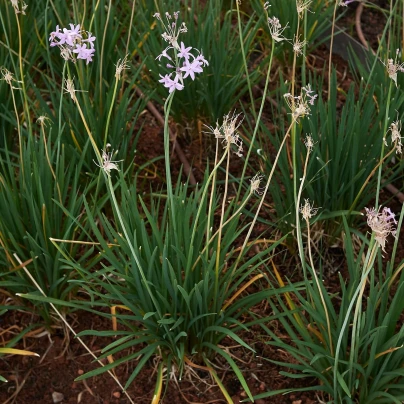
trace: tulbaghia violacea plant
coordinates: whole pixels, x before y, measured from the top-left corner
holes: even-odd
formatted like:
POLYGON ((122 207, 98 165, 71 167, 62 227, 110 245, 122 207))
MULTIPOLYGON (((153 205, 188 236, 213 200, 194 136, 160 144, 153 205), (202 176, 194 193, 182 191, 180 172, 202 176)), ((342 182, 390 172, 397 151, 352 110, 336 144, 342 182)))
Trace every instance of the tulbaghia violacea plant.
POLYGON ((154 16, 163 24, 165 31, 161 36, 169 44, 157 58, 160 62, 162 58, 168 59, 169 63, 166 64, 166 68, 174 70, 172 72, 164 75, 159 74, 161 78, 159 82, 169 89, 169 94, 176 90, 182 90, 184 87, 184 79, 189 76, 193 81, 195 78, 195 74, 203 72, 203 67, 209 65, 202 52, 192 47, 186 47, 184 43, 178 44, 178 38, 181 33, 186 33, 187 29, 184 22, 177 26, 179 12, 174 12, 172 17, 167 11, 165 15, 167 22, 166 24, 158 12, 154 16), (191 52, 195 51, 199 54, 196 56, 191 52))
POLYGON ((291 110, 291 114, 294 121, 298 122, 299 118, 310 114, 310 105, 314 105, 314 101, 319 96, 316 94, 312 94, 315 92, 311 88, 310 84, 306 85, 308 86, 302 87, 300 96, 293 96, 289 93, 285 94, 284 97, 288 105, 291 110))
POLYGON ((94 43, 96 37, 91 34, 91 32, 82 30, 80 25, 69 24, 70 29, 63 28, 62 31, 57 24, 55 32, 51 32, 49 39, 51 48, 57 46, 60 48, 62 59, 69 60, 75 62, 79 59, 86 60, 86 64, 92 61, 95 52, 94 43))

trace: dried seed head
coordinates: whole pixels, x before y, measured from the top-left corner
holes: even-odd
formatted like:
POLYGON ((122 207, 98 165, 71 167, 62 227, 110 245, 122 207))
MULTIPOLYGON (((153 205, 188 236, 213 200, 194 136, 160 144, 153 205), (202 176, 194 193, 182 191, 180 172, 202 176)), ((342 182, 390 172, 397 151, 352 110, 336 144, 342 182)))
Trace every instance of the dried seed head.
POLYGON ((305 204, 301 206, 299 210, 302 215, 303 218, 307 221, 311 219, 312 217, 316 215, 319 209, 320 208, 313 208, 313 205, 311 205, 309 199, 305 199, 305 204))
POLYGON ((43 127, 47 126, 46 125, 46 121, 53 121, 50 118, 45 115, 43 115, 38 117, 36 122, 42 126, 43 127))
POLYGON ((267 21, 270 32, 270 33, 272 37, 275 42, 280 42, 284 40, 288 41, 288 39, 283 36, 283 32, 287 27, 288 29, 288 25, 287 23, 285 27, 282 27, 280 23, 278 18, 274 17, 270 18, 269 16, 267 21))
POLYGON ((116 65, 116 69, 115 76, 117 80, 121 79, 121 77, 123 70, 128 69, 129 69, 129 65, 127 63, 127 59, 129 55, 128 53, 123 59, 119 59, 116 65))
MULTIPOLYGON (((102 160, 103 160, 101 165, 94 161, 95 164, 99 167, 104 170, 107 175, 110 176, 110 172, 111 170, 115 170, 120 171, 117 165, 117 163, 118 163, 124 160, 114 161, 112 161, 112 157, 114 153, 114 151, 109 152, 102 150, 102 160)), ((107 150, 110 146, 108 143, 106 147, 107 150)))
POLYGON ((14 87, 12 83, 13 82, 22 83, 21 81, 17 81, 14 77, 13 73, 12 73, 7 69, 5 67, 1 67, 0 70, 2 77, 0 80, 4 80, 12 89, 20 89, 22 88, 14 87))
POLYGON ((75 103, 77 99, 75 95, 76 92, 86 92, 82 90, 77 90, 75 89, 73 79, 67 78, 69 79, 65 79, 64 84, 65 82, 64 92, 70 94, 71 98, 75 103))
POLYGON ((10 0, 11 2, 12 7, 13 7, 16 14, 20 13, 24 15, 26 14, 25 11, 27 7, 28 7, 24 1, 20 0, 10 0))
POLYGON ((306 10, 309 11, 311 10, 308 9, 312 2, 312 0, 296 0, 296 7, 299 17, 299 18, 303 18, 305 9, 306 10))
POLYGON ((302 53, 303 48, 308 44, 307 40, 300 41, 298 37, 296 35, 293 44, 293 50, 296 55, 296 56, 300 56, 302 53))
POLYGON ((379 209, 371 208, 372 209, 365 208, 367 217, 367 223, 374 233, 376 241, 385 253, 385 245, 388 235, 392 235, 396 238, 396 228, 397 222, 395 219, 395 214, 391 212, 390 208, 384 207, 380 213, 380 206, 379 209))
POLYGON ((262 188, 261 189, 260 184, 264 177, 259 171, 251 180, 250 178, 251 188, 251 192, 256 194, 258 196, 262 196, 264 193, 264 188, 262 188))
MULTIPOLYGON (((401 130, 402 126, 401 121, 397 119, 397 120, 392 122, 387 132, 391 131, 391 141, 394 146, 396 149, 396 154, 402 154, 402 145, 401 138, 402 140, 401 134, 401 130)), ((384 140, 385 145, 388 146, 386 137, 387 133, 386 135, 383 140, 384 140)))
POLYGON ((293 96, 289 93, 285 94, 284 97, 288 105, 292 112, 291 114, 293 119, 298 123, 299 118, 310 114, 310 105, 314 105, 314 101, 319 96, 316 94, 312 94, 315 92, 311 88, 310 83, 308 85, 302 88, 301 95, 296 97, 293 96))
POLYGON ((307 148, 309 152, 313 149, 314 144, 315 144, 311 135, 307 135, 304 141, 304 143, 307 148))
POLYGON ((232 144, 237 147, 236 156, 242 157, 243 148, 242 141, 241 137, 237 131, 242 122, 243 121, 238 119, 241 114, 236 114, 235 111, 232 115, 228 114, 223 117, 223 122, 220 127, 216 122, 216 127, 206 126, 210 130, 206 133, 210 133, 214 134, 216 139, 222 139, 222 143, 224 144, 224 148, 228 147, 230 148, 232 144))
POLYGON ((394 82, 397 88, 397 73, 400 72, 404 72, 404 63, 399 63, 398 64, 397 59, 399 51, 398 48, 396 52, 396 56, 395 60, 391 59, 388 59, 387 64, 386 64, 382 62, 386 68, 389 76, 394 82))

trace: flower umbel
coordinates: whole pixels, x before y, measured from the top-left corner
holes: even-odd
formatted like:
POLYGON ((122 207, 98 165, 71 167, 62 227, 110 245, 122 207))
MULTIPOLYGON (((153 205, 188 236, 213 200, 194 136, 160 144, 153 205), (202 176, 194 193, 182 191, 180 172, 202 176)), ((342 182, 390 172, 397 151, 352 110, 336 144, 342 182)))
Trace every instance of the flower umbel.
POLYGON ((311 88, 310 83, 308 85, 302 88, 301 95, 296 97, 292 96, 292 94, 288 93, 284 95, 284 97, 288 105, 292 112, 291 114, 293 119, 298 123, 299 118, 310 114, 310 105, 314 105, 314 101, 319 96, 316 94, 312 94, 315 92, 311 88))
POLYGON ((384 207, 380 213, 380 208, 377 210, 374 208, 369 209, 365 207, 367 218, 367 223, 374 233, 376 241, 385 253, 385 245, 387 237, 391 234, 396 238, 396 230, 395 225, 397 225, 397 221, 395 219, 395 214, 391 212, 390 208, 384 207))
MULTIPOLYGON (((101 165, 100 165, 94 161, 95 164, 99 167, 104 170, 107 175, 110 176, 110 172, 111 170, 115 170, 120 171, 117 165, 117 163, 118 163, 124 160, 112 161, 112 157, 114 153, 114 151, 109 152, 102 150, 102 159, 103 161, 101 165)), ((106 144, 106 149, 110 148, 110 144, 106 144)))
POLYGON ((174 71, 163 76, 160 74, 161 79, 158 81, 169 89, 169 93, 184 89, 184 79, 189 76, 193 81, 195 78, 195 74, 203 72, 203 67, 209 65, 202 52, 192 47, 187 47, 182 41, 179 46, 178 41, 179 34, 187 32, 184 22, 177 29, 178 16, 179 12, 174 12, 174 19, 169 13, 165 13, 167 23, 166 25, 158 12, 154 15, 163 25, 166 31, 162 35, 163 39, 170 44, 170 45, 163 50, 161 54, 156 57, 160 62, 163 57, 171 62, 166 64, 166 67, 174 71), (198 53, 196 56, 192 53, 194 50, 198 53))
POLYGON ((78 59, 86 60, 86 64, 92 61, 95 52, 94 43, 96 37, 92 36, 91 32, 81 30, 80 24, 76 25, 69 23, 70 29, 65 28, 61 31, 58 24, 56 30, 49 35, 50 47, 58 46, 60 49, 62 58, 66 60, 70 60, 74 62, 78 59))

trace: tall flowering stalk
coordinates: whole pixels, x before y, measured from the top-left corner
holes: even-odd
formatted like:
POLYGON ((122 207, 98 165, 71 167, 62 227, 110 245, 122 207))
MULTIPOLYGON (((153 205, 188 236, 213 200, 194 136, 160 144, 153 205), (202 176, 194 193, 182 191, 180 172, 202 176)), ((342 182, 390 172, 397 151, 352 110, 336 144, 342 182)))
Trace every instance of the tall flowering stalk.
POLYGON ((168 61, 165 66, 172 71, 164 76, 160 74, 161 79, 158 81, 170 90, 164 106, 165 121, 164 126, 164 139, 165 159, 167 190, 168 196, 171 203, 170 213, 173 221, 176 221, 173 199, 173 191, 170 166, 170 155, 169 150, 170 146, 169 137, 169 115, 175 90, 183 90, 184 86, 184 80, 189 76, 193 81, 195 78, 195 74, 203 72, 203 67, 209 65, 202 52, 192 47, 187 47, 184 42, 178 43, 179 35, 187 32, 187 28, 184 22, 180 24, 178 20, 179 12, 174 12, 172 15, 167 12, 165 14, 165 20, 161 17, 160 13, 155 13, 154 16, 163 26, 165 30, 162 36, 163 40, 169 44, 156 58, 160 61, 163 59, 168 61), (198 52, 196 56, 191 52, 198 52))

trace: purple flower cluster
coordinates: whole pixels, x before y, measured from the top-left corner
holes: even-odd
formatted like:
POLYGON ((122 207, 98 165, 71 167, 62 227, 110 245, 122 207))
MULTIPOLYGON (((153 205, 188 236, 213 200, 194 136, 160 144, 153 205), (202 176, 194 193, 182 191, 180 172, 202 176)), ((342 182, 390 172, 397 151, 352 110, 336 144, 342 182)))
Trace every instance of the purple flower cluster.
POLYGON ((86 60, 87 64, 92 61, 95 52, 94 43, 96 37, 91 34, 90 32, 81 30, 80 24, 74 26, 74 24, 69 24, 70 29, 63 28, 61 31, 58 24, 56 30, 49 35, 50 47, 58 46, 61 50, 61 56, 66 60, 71 60, 75 62, 78 59, 86 60))
POLYGON ((169 94, 176 90, 182 90, 184 87, 184 79, 189 76, 193 81, 195 78, 195 74, 203 72, 203 67, 210 65, 201 52, 194 48, 185 46, 183 42, 179 45, 177 40, 180 33, 187 32, 185 24, 184 22, 177 29, 178 12, 174 13, 174 18, 168 13, 165 14, 167 21, 167 26, 163 21, 158 13, 154 15, 163 25, 166 30, 162 36, 165 41, 169 42, 170 46, 164 49, 160 55, 156 57, 160 62, 163 57, 169 60, 171 62, 166 64, 166 68, 173 69, 171 73, 164 75, 159 74, 161 78, 159 82, 169 89, 169 94), (199 54, 195 56, 190 52, 194 49, 199 54), (169 51, 171 51, 172 56, 170 56, 169 51))

